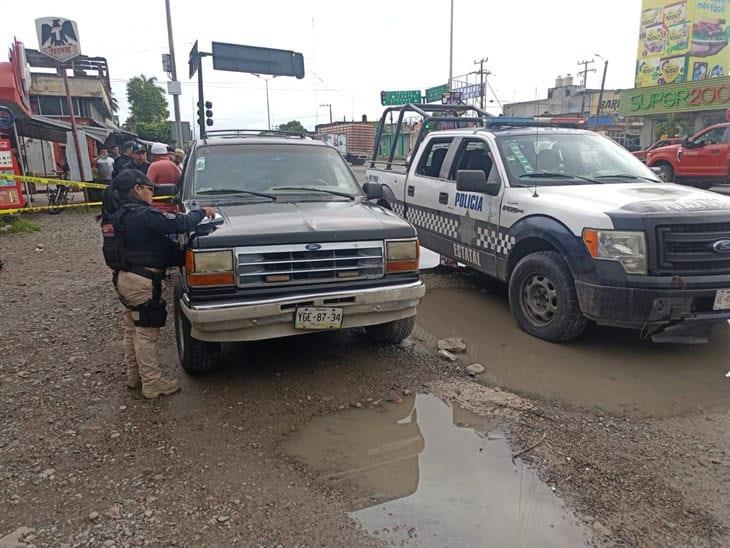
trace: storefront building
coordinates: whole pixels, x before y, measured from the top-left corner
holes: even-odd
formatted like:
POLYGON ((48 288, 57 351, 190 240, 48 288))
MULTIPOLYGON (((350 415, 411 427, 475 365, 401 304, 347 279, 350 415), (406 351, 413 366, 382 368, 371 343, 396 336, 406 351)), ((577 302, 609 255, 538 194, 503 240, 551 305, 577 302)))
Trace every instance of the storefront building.
POLYGON ((730 106, 730 24, 730 3, 726 0, 643 0, 635 75, 635 88, 621 92, 619 111, 620 116, 635 117, 643 122, 641 145, 646 148, 664 134, 670 137, 691 135, 709 126, 726 120, 726 111, 730 106))
POLYGON ((619 111, 622 116, 640 117, 644 121, 641 136, 641 145, 645 148, 661 137, 659 133, 666 132, 667 128, 675 125, 679 135, 667 135, 670 137, 691 135, 711 125, 726 121, 727 110, 730 106, 730 77, 726 77, 687 83, 634 89, 622 92, 620 102, 619 111), (668 121, 674 122, 668 125, 668 121))

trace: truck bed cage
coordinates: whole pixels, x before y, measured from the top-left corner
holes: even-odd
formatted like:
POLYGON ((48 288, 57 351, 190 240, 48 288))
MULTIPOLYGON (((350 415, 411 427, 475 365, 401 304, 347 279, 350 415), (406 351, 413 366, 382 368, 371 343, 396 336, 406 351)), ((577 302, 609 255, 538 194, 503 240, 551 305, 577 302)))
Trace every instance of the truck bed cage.
POLYGON ((400 106, 394 106, 386 108, 380 120, 375 140, 373 152, 370 162, 370 167, 374 168, 377 161, 386 163, 385 169, 390 169, 393 164, 397 140, 401 131, 403 119, 406 112, 412 112, 421 116, 423 120, 413 148, 414 152, 425 138, 428 122, 450 122, 455 123, 457 129, 467 124, 481 128, 543 127, 585 128, 585 120, 581 118, 549 117, 524 117, 494 116, 475 106, 459 104, 409 104, 400 106), (386 160, 378 160, 378 155, 382 138, 384 134, 387 116, 394 112, 399 112, 390 152, 386 160), (463 116, 471 113, 477 114, 474 116, 463 116))
POLYGON ((206 130, 206 137, 234 138, 243 137, 276 137, 295 138, 304 139, 308 137, 305 134, 301 132, 278 130, 256 129, 224 129, 220 130, 206 130))
POLYGON ((404 117, 407 111, 421 116, 423 120, 413 150, 417 149, 426 134, 426 126, 428 122, 454 122, 457 128, 464 124, 471 124, 478 123, 480 127, 484 126, 487 119, 493 119, 494 116, 475 106, 460 104, 411 104, 389 107, 384 110, 379 123, 370 164, 371 169, 375 166, 388 115, 394 112, 399 113, 390 152, 386 164, 386 169, 391 169, 395 153, 397 140, 400 134, 404 117), (477 116, 458 116, 458 114, 466 114, 473 113, 477 116))

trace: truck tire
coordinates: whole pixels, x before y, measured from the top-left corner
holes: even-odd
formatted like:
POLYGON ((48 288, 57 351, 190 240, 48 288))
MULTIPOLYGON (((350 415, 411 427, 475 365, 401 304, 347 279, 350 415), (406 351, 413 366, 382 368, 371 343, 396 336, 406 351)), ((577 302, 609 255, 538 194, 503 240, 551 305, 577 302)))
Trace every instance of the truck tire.
POLYGON ((371 339, 383 344, 397 344, 410 335, 415 325, 415 316, 401 319, 378 325, 369 326, 365 328, 366 332, 371 339))
POLYGON ((553 342, 566 342, 580 337, 588 325, 588 320, 580 311, 573 277, 564 259, 559 253, 552 251, 541 251, 525 256, 516 264, 509 281, 509 300, 512 312, 520 328, 533 336, 553 342))
POLYGON ((176 286, 174 294, 174 313, 176 341, 178 356, 182 367, 186 373, 193 374, 207 373, 216 369, 219 365, 221 349, 221 343, 217 342, 200 341, 191 336, 191 324, 182 311, 179 302, 181 295, 180 289, 176 286))
POLYGON ((667 163, 663 162, 655 165, 660 169, 659 177, 665 182, 670 183, 674 181, 674 171, 671 165, 667 163))

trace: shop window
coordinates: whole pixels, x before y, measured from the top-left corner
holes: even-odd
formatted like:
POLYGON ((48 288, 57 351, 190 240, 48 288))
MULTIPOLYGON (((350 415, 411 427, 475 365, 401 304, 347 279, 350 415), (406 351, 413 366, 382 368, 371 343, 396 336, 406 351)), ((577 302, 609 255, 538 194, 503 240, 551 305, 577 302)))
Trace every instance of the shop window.
POLYGON ((48 96, 44 97, 39 97, 38 101, 39 103, 39 110, 41 115, 54 116, 58 116, 63 114, 63 107, 62 98, 53 96, 48 96))

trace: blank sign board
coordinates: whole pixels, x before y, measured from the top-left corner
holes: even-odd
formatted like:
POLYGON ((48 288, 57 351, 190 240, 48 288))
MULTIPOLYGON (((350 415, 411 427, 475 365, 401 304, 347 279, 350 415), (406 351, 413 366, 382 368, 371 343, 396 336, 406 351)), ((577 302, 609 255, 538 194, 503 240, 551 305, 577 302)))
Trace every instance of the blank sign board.
POLYGON ((278 76, 294 76, 299 79, 304 78, 304 66, 303 55, 294 51, 212 42, 213 69, 219 70, 273 75, 278 76))

